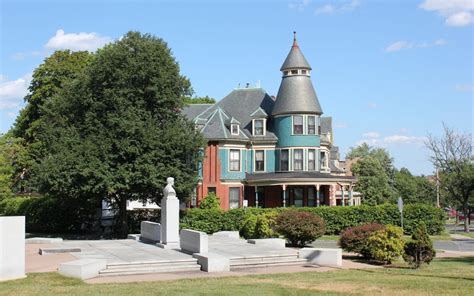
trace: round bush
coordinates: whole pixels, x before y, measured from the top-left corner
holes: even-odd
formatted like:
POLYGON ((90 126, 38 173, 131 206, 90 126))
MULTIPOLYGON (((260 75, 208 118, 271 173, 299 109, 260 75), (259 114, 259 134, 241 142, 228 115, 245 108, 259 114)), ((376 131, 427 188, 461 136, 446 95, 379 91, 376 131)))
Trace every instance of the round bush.
POLYGON ((200 202, 199 207, 201 209, 220 209, 220 201, 218 197, 217 197, 215 193, 212 192, 205 196, 205 198, 200 202))
POLYGON ((322 236, 325 231, 325 222, 319 217, 312 213, 293 210, 289 210, 282 212, 276 217, 275 224, 275 228, 276 232, 284 236, 288 241, 291 246, 302 247, 322 236))
POLYGON ((339 241, 339 245, 346 251, 356 253, 368 258, 370 257, 370 252, 367 246, 367 241, 370 236, 375 232, 384 229, 385 227, 384 225, 377 223, 371 223, 362 225, 348 228, 341 233, 339 241))
POLYGON ((243 223, 242 227, 239 232, 241 236, 246 239, 261 238, 269 238, 275 235, 272 229, 274 222, 274 216, 266 214, 261 215, 251 215, 246 218, 243 223))
POLYGON ((368 238, 367 243, 367 247, 370 253, 370 257, 375 260, 389 264, 396 258, 402 255, 404 248, 403 231, 399 226, 388 225, 383 229, 375 232, 368 238))

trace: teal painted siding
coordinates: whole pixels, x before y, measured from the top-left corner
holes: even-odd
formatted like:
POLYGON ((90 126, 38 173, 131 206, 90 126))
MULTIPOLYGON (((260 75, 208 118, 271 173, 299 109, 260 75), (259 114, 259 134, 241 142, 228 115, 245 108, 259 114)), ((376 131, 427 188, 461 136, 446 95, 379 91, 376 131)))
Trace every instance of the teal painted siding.
POLYGON ((297 146, 312 147, 320 147, 320 139, 319 135, 292 135, 292 116, 282 116, 274 119, 274 126, 276 135, 279 139, 277 145, 279 147, 293 147, 297 146))
POLYGON ((247 159, 248 159, 247 155, 246 150, 241 150, 241 163, 240 172, 231 171, 227 170, 229 169, 229 148, 219 148, 219 156, 221 164, 221 174, 220 178, 224 180, 243 180, 245 177, 245 171, 248 164, 247 159))
POLYGON ((274 150, 265 150, 265 166, 266 172, 275 172, 276 168, 276 151, 274 150))

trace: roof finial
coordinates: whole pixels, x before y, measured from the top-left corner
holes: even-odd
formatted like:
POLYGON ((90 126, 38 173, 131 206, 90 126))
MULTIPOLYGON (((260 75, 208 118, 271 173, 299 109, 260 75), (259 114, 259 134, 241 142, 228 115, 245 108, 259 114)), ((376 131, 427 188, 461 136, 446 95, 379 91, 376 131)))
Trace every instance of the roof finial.
POLYGON ((296 31, 294 31, 293 34, 294 34, 293 47, 298 47, 297 41, 296 38, 296 31))

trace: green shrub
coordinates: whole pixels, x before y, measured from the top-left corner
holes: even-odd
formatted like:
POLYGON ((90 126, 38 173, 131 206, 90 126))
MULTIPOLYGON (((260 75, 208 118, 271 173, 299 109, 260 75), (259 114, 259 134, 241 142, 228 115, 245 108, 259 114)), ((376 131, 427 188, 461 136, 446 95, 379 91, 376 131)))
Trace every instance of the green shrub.
POLYGON ((322 236, 325 231, 325 225, 322 219, 313 213, 290 210, 279 213, 275 220, 275 228, 276 232, 284 236, 288 241, 291 246, 302 247, 322 236))
POLYGON ((208 193, 204 199, 200 202, 199 207, 201 209, 220 209, 220 201, 218 197, 217 197, 215 193, 211 192, 212 193, 208 193))
POLYGON ((275 219, 275 215, 270 214, 266 214, 256 215, 251 214, 245 219, 240 230, 239 231, 240 235, 246 239, 259 238, 267 238, 274 237, 275 234, 272 228, 275 219))
POLYGON ((147 221, 158 222, 159 224, 161 217, 161 210, 159 209, 134 209, 136 210, 127 211, 128 219, 128 225, 129 233, 140 233, 140 225, 142 221, 147 221))
POLYGON ((432 261, 436 254, 436 251, 434 250, 432 241, 427 233, 426 226, 422 222, 418 227, 413 233, 411 239, 405 243, 403 258, 407 263, 415 268, 419 268, 424 263, 428 264, 432 261))
POLYGON ((206 232, 206 233, 211 234, 215 232, 223 230, 222 228, 224 217, 223 212, 218 209, 203 209, 196 208, 192 209, 188 209, 182 212, 180 224, 180 229, 189 229, 206 232))
POLYGON ((339 245, 346 251, 356 253, 361 255, 367 258, 370 258, 370 254, 369 250, 367 246, 368 238, 375 232, 384 229, 385 227, 384 225, 376 223, 363 224, 365 225, 356 226, 348 228, 341 233, 339 241, 339 245))
POLYGON ((367 247, 370 253, 370 258, 378 261, 390 264, 394 259, 402 255, 404 246, 403 235, 403 231, 400 227, 391 225, 387 225, 384 229, 377 231, 370 235, 367 241, 367 247))

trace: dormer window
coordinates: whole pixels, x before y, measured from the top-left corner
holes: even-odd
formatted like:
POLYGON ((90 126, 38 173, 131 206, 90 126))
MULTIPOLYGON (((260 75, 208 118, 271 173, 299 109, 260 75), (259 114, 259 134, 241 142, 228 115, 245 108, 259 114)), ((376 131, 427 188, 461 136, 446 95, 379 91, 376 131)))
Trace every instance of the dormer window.
POLYGON ((256 136, 264 136, 265 134, 265 119, 254 119, 253 122, 253 135, 256 136))
POLYGON ((231 125, 231 134, 234 135, 239 135, 239 125, 234 123, 232 124, 231 125))

